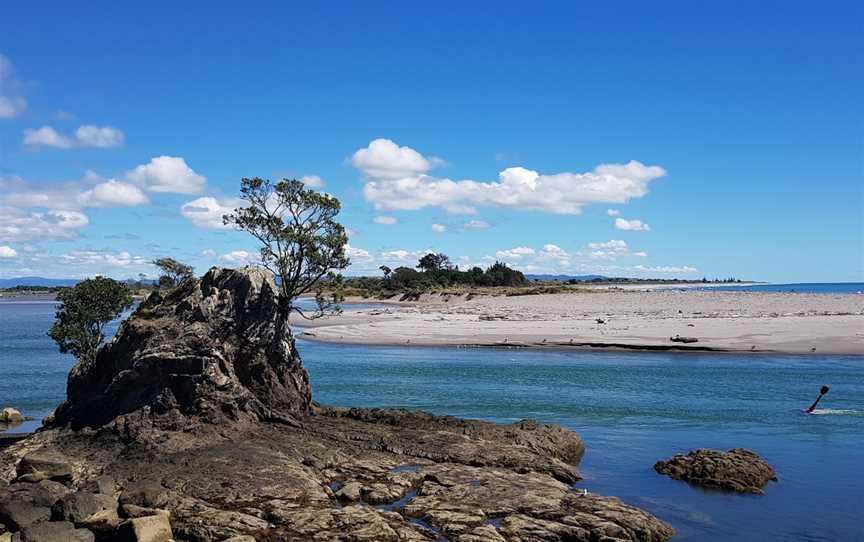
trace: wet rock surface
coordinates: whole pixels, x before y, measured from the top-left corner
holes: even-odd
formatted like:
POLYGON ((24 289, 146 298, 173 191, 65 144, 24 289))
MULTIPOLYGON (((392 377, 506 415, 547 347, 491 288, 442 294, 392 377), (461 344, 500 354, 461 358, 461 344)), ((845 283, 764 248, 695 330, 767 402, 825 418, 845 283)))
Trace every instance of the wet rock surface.
POLYGON ((741 447, 726 452, 707 449, 699 449, 676 455, 669 460, 657 462, 654 467, 657 472, 688 483, 704 487, 746 493, 761 494, 768 482, 777 480, 776 473, 772 467, 756 453, 741 447))
POLYGON ((614 499, 572 488, 585 447, 579 436, 562 428, 527 420, 505 425, 399 410, 329 408, 311 403, 307 377, 286 327, 280 335, 272 283, 257 272, 215 270, 163 298, 152 297, 122 326, 114 342, 101 351, 93 367, 76 367, 70 376, 69 400, 60 407, 50 427, 0 452, 0 528, 22 539, 32 533, 72 540, 320 541, 661 541, 673 536, 671 527, 647 513, 614 499))

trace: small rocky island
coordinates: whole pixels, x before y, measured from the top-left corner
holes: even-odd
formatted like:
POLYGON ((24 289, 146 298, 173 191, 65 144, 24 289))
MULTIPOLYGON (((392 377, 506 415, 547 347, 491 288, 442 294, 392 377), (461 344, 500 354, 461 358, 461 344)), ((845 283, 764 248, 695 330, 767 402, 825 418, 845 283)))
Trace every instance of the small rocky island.
POLYGON ((67 398, 40 432, 0 452, 0 542, 124 540, 157 542, 166 540, 209 541, 343 540, 348 541, 665 541, 674 530, 659 519, 616 498, 591 494, 572 488, 585 447, 579 436, 562 428, 529 421, 503 425, 398 410, 329 408, 313 402, 309 379, 291 337, 278 316, 276 287, 270 275, 256 269, 232 270, 213 268, 201 279, 187 281, 163 296, 154 292, 121 327, 113 341, 102 348, 93 362, 78 364, 69 374, 67 398))
POLYGON ((753 451, 741 448, 736 448, 725 452, 708 449, 697 449, 684 454, 678 454, 665 461, 658 461, 654 467, 657 472, 688 483, 708 488, 725 490, 744 493, 762 494, 765 486, 771 481, 777 481, 776 472, 766 461, 753 451))

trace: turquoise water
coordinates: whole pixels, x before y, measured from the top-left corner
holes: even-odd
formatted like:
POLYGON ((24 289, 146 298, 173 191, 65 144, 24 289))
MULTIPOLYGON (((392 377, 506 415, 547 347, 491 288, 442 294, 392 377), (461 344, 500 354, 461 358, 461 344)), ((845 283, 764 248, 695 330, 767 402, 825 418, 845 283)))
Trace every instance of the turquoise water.
POLYGON ((860 294, 864 293, 864 283, 856 282, 851 282, 847 283, 804 283, 782 284, 766 284, 736 285, 700 288, 709 291, 739 291, 762 292, 785 292, 808 293, 841 294, 860 294))
MULTIPOLYGON (((416 408, 437 413, 507 422, 527 417, 561 424, 580 433, 589 447, 580 469, 584 479, 576 485, 601 494, 615 495, 672 523, 678 531, 677 540, 864 540, 864 530, 859 519, 864 497, 864 357, 820 356, 747 356, 695 354, 527 351, 523 350, 346 346, 297 341, 312 379, 315 399, 324 404, 416 408), (653 462, 696 447, 750 447, 765 456, 777 469, 780 479, 760 497, 703 491, 653 473, 653 462), (819 415, 805 416, 800 409, 809 405, 823 383, 832 386, 819 415)), ((0 405, 13 404, 32 416, 44 415, 63 399, 71 357, 60 355, 45 333, 53 317, 53 303, 0 303, 0 405)))

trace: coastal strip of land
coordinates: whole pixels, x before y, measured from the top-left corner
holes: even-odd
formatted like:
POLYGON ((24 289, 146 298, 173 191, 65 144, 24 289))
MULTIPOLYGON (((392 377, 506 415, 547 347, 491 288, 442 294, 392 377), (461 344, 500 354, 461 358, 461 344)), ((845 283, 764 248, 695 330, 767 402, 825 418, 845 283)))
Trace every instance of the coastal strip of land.
POLYGON ((511 347, 702 351, 864 355, 864 295, 661 290, 587 290, 576 293, 511 296, 455 296, 445 297, 426 295, 411 304, 394 304, 383 308, 347 310, 341 315, 298 324, 303 338, 327 342, 376 345, 463 346, 507 346, 511 347))

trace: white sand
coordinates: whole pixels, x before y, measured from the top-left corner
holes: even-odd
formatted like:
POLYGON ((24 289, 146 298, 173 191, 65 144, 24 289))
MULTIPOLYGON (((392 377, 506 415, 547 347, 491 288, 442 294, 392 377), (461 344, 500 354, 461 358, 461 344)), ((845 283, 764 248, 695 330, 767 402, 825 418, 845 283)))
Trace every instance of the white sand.
POLYGON ((647 291, 622 290, 618 291, 598 290, 583 293, 505 297, 484 297, 458 303, 423 303, 380 310, 347 311, 341 316, 318 320, 302 329, 305 338, 323 341, 368 344, 460 345, 596 348, 705 348, 729 351, 807 353, 864 354, 864 295, 686 291, 663 290, 647 291), (698 338, 697 344, 680 344, 668 340, 676 335, 698 338))

